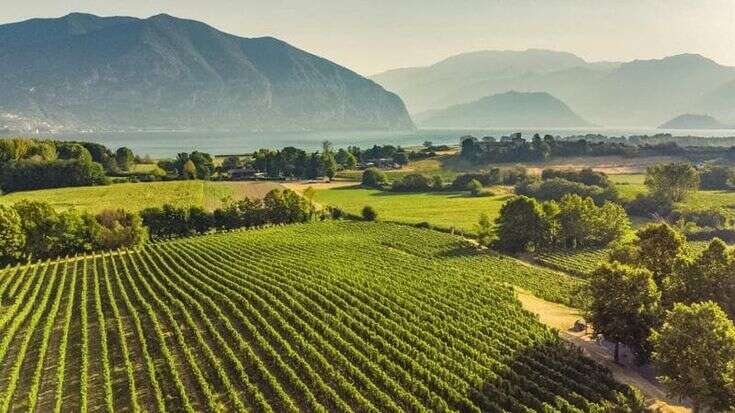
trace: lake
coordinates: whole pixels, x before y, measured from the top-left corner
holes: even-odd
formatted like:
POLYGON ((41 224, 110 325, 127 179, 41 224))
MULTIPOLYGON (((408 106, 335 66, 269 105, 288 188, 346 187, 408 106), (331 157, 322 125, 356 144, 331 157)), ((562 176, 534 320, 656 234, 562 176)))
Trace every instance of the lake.
POLYGON ((53 135, 53 138, 61 140, 79 140, 97 142, 105 145, 113 150, 122 146, 130 147, 138 155, 149 155, 155 158, 170 157, 179 152, 197 150, 214 154, 237 154, 251 152, 260 148, 279 148, 291 146, 312 150, 319 150, 321 141, 328 140, 338 147, 353 145, 364 148, 369 146, 387 144, 406 146, 419 145, 426 141, 430 141, 435 144, 458 144, 460 136, 471 135, 478 137, 487 136, 500 137, 515 132, 520 132, 527 138, 535 133, 559 136, 582 135, 590 133, 612 136, 652 135, 660 133, 670 133, 676 136, 726 137, 735 135, 735 130, 671 130, 659 129, 591 127, 582 129, 576 128, 552 128, 546 129, 532 128, 462 129, 421 129, 405 132, 354 131, 304 132, 189 132, 170 131, 75 133, 53 135))

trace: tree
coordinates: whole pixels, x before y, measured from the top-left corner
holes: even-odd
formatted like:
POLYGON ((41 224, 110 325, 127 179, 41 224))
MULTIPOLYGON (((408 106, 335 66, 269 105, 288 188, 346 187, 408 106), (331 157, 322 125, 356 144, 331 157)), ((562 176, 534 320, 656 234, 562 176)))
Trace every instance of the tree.
POLYGON ((242 166, 242 162, 238 156, 227 156, 223 161, 221 167, 223 171, 227 172, 231 170, 241 168, 242 166))
POLYGON ((462 138, 461 145, 460 157, 469 161, 474 162, 478 160, 482 152, 479 144, 476 138, 469 136, 462 138))
POLYGON ((387 178, 385 173, 376 168, 367 168, 362 175, 362 186, 373 188, 379 188, 387 182, 387 178))
POLYGON ((419 173, 411 173, 393 181, 391 189, 392 191, 401 192, 426 192, 431 190, 432 180, 428 177, 419 173))
POLYGON ((67 160, 79 160, 87 162, 92 162, 92 157, 90 153, 86 148, 79 144, 73 143, 65 143, 58 147, 57 151, 58 155, 58 159, 67 160))
POLYGON ((357 160, 353 154, 344 148, 340 148, 335 155, 335 159, 338 164, 342 169, 347 170, 355 169, 357 165, 357 160))
POLYGON ((393 161, 397 164, 401 166, 401 167, 406 165, 410 162, 409 161, 407 154, 404 152, 396 152, 393 156, 393 161))
POLYGON ((678 303, 667 313, 661 328, 654 331, 651 337, 653 348, 653 358, 661 374, 659 378, 672 394, 692 399, 694 413, 707 409, 714 411, 729 411, 735 407, 735 327, 731 321, 717 304, 709 301, 690 305, 678 303))
POLYGON ((615 262, 611 264, 604 264, 591 274, 589 288, 590 302, 586 312, 587 319, 591 322, 595 334, 602 334, 606 338, 616 342, 615 351, 615 362, 619 362, 619 344, 623 343, 631 347, 640 355, 646 355, 646 344, 651 329, 655 324, 659 307, 660 295, 651 272, 642 268, 634 268, 615 262))
POLYGON ((671 163, 669 164, 660 164, 653 166, 647 168, 645 183, 652 195, 656 198, 664 199, 673 202, 680 202, 684 200, 698 189, 700 181, 699 175, 696 169, 691 165, 687 163, 671 163))
POLYGON ((437 175, 432 176, 432 181, 431 186, 434 191, 442 191, 444 188, 444 184, 441 176, 437 175))
POLYGON ((476 196, 480 195, 482 193, 483 187, 482 183, 475 179, 472 179, 467 185, 466 189, 473 195, 476 196))
POLYGON ((190 159, 184 163, 182 170, 182 174, 185 179, 196 179, 197 175, 197 170, 194 162, 190 159))
POLYGON ((540 203, 534 199, 523 196, 518 196, 504 203, 496 220, 498 238, 497 245, 501 250, 515 253, 544 245, 549 237, 550 222, 540 203))
POLYGON ((700 189, 716 190, 729 189, 735 182, 735 172, 732 167, 715 165, 713 166, 708 166, 700 171, 700 189))
POLYGON ((686 242, 682 234, 666 223, 650 224, 637 231, 637 237, 633 243, 638 252, 637 257, 639 260, 638 264, 648 269, 652 272, 657 284, 661 285, 664 278, 670 275, 677 257, 684 253, 685 243, 686 242))
POLYGON ((735 319, 735 255, 724 242, 718 239, 713 239, 707 248, 698 254, 693 260, 683 259, 678 260, 671 276, 666 279, 665 300, 670 306, 677 302, 687 304, 706 301, 713 301, 720 305, 730 318, 735 319))
POLYGON ((286 189, 287 190, 273 189, 263 199, 263 203, 268 215, 268 221, 274 223, 289 223, 306 222, 312 218, 314 214, 314 208, 310 201, 299 195, 294 191, 286 189))
POLYGON ((479 245, 488 246, 492 243, 493 237, 493 228, 492 223, 489 217, 486 213, 481 213, 478 221, 477 228, 477 233, 479 245))
POLYGON ((25 246, 26 240, 26 235, 23 229, 20 216, 14 208, 0 205, 0 262, 14 260, 20 257, 25 246))
POLYGON ((606 245, 613 241, 622 237, 630 228, 629 220, 623 208, 616 204, 607 202, 601 207, 597 207, 591 198, 583 198, 575 194, 564 196, 559 203, 560 212, 558 216, 561 232, 568 247, 599 245, 606 245))
POLYGON ((376 210, 370 206, 366 206, 362 209, 361 213, 363 220, 368 221, 375 221, 378 219, 378 215, 376 210))
POLYGON ((336 174, 337 168, 337 163, 332 152, 323 152, 321 158, 323 175, 327 177, 330 182, 336 174))
POLYGON ((126 147, 121 147, 116 150, 115 155, 115 161, 117 165, 120 170, 125 171, 129 171, 134 162, 135 158, 134 154, 132 150, 126 147))
POLYGON ((96 249, 108 249, 135 248, 143 245, 148 240, 148 234, 147 230, 143 224, 140 215, 127 212, 121 209, 115 210, 106 210, 101 212, 95 216, 95 220, 98 225, 94 225, 94 236, 96 249))

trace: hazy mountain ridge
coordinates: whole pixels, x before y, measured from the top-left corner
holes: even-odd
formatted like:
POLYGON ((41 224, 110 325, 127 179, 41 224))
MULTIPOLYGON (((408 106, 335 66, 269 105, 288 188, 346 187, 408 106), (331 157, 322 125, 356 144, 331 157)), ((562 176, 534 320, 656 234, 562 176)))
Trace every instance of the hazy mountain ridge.
POLYGON ((474 101, 486 95, 511 91, 545 91, 566 102, 581 116, 597 124, 628 126, 654 126, 685 112, 703 112, 698 108, 706 108, 707 113, 727 113, 735 119, 735 90, 735 68, 721 65, 700 55, 686 54, 657 59, 639 60, 628 62, 587 62, 576 56, 563 52, 529 50, 512 52, 481 52, 487 58, 478 64, 476 59, 463 59, 461 55, 447 59, 454 62, 471 61, 477 63, 469 69, 460 65, 455 66, 453 75, 447 69, 447 60, 422 68, 412 68, 407 81, 402 79, 403 70, 395 70, 376 75, 371 78, 403 97, 411 113, 416 113, 474 101), (439 72, 444 80, 437 82, 439 72), (501 71, 498 67, 505 67, 510 70, 501 71))
POLYGON ((660 129, 726 129, 731 128, 709 115, 691 114, 682 114, 666 122, 659 126, 660 129))
POLYGON ((199 22, 161 15, 143 19, 72 14, 58 19, 40 19, 0 26, 0 39, 9 39, 0 50, 0 113, 11 113, 71 129, 190 129, 303 130, 326 129, 412 129, 413 124, 400 98, 373 82, 345 68, 270 37, 248 39, 227 34, 199 22))
POLYGON ((455 105, 445 109, 428 111, 417 116, 417 120, 421 126, 434 127, 568 127, 590 126, 590 124, 572 111, 564 102, 545 92, 519 92, 511 91, 504 93, 491 95, 470 103, 455 105))

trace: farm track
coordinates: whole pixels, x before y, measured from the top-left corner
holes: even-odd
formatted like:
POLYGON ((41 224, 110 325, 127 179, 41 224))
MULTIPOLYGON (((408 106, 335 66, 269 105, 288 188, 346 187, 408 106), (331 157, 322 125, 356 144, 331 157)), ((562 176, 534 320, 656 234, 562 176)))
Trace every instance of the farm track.
POLYGON ((485 252, 479 253, 459 237, 393 224, 327 222, 205 236, 154 244, 137 251, 120 251, 0 270, 0 405, 1 411, 254 411, 291 412, 364 411, 373 412, 426 411, 523 412, 540 410, 566 412, 592 411, 614 401, 628 389, 615 382, 609 373, 567 346, 519 305, 507 283, 516 283, 539 294, 562 301, 574 279, 485 252))

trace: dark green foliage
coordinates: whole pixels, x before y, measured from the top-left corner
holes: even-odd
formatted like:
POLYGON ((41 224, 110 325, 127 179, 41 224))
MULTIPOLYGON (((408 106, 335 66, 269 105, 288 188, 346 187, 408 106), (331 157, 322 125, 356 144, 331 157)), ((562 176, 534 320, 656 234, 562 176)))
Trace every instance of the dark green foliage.
POLYGON ((578 171, 573 170, 551 169, 543 169, 541 176, 543 180, 547 180, 557 178, 561 178, 568 181, 581 183, 588 186, 609 187, 612 185, 605 173, 601 172, 597 172, 590 168, 585 168, 578 171))
POLYGON ((465 190, 469 182, 473 180, 479 181, 484 186, 498 185, 498 184, 502 183, 500 170, 498 168, 494 168, 489 171, 482 173, 471 173, 461 174, 455 177, 454 181, 452 183, 452 188, 459 190, 465 190))
POLYGON ((22 160, 8 162, 2 169, 2 181, 0 186, 4 192, 11 192, 51 188, 97 185, 105 184, 107 180, 104 170, 100 164, 93 162, 81 160, 59 160, 44 162, 40 162, 29 160, 22 160))
POLYGON ((75 143, 64 143, 57 147, 57 153, 58 159, 67 160, 78 160, 88 162, 92 162, 92 157, 90 153, 86 148, 79 144, 75 143))
POLYGON ((221 167, 222 170, 226 172, 235 169, 239 168, 243 166, 243 163, 238 156, 227 156, 223 161, 221 167))
POLYGON ((584 198, 592 198, 596 205, 601 205, 607 202, 616 202, 618 199, 617 191, 614 186, 603 187, 588 185, 578 182, 574 182, 561 178, 551 178, 551 179, 534 182, 524 181, 517 185, 515 189, 516 193, 520 195, 524 195, 544 201, 553 200, 559 200, 566 195, 578 195, 584 198))
POLYGON ((722 190, 731 188, 734 183, 735 185, 735 172, 732 167, 722 166, 715 166, 706 167, 699 171, 700 179, 700 189, 711 190, 722 190))
POLYGON ((272 223, 286 224, 302 222, 307 222, 314 216, 315 212, 313 205, 306 199, 295 192, 290 190, 273 189, 263 199, 263 205, 267 222, 272 223))
POLYGON ((735 379, 735 326, 717 304, 709 301, 690 305, 677 304, 666 315, 663 326, 652 333, 653 356, 660 373, 660 378, 671 394, 689 398, 693 401, 693 412, 706 411, 732 411, 735 407, 735 390, 733 386, 735 379))
POLYGON ((115 154, 115 158, 116 164, 119 169, 123 171, 129 171, 135 159, 134 153, 130 149, 125 147, 121 147, 116 150, 115 154))
POLYGON ((432 190, 437 191, 442 191, 444 188, 444 183, 442 177, 437 175, 435 175, 430 179, 432 180, 431 187, 432 185, 432 190))
POLYGON ((23 253, 26 242, 26 235, 24 231, 20 216, 14 208, 0 205, 0 263, 13 260, 19 258, 23 253))
MULTIPOLYGON (((614 262, 600 267, 591 274, 588 288, 590 300, 586 313, 586 319, 592 323, 595 334, 602 334, 606 339, 625 344, 632 348, 640 355, 644 356, 647 352, 647 341, 651 328, 655 326, 659 309, 659 304, 661 296, 655 283, 651 272, 645 269, 631 267, 614 262)), ((616 345, 615 362, 619 361, 619 355, 616 345)))
POLYGON ((375 188, 379 188, 388 182, 385 173, 376 168, 368 168, 363 172, 362 177, 362 185, 366 187, 375 188))
POLYGON ((411 173, 393 181, 391 188, 392 191, 399 192, 427 192, 432 190, 432 181, 429 177, 419 173, 411 173))
POLYGON ((357 165, 357 160, 353 154, 344 148, 340 148, 335 155, 335 159, 341 169, 349 170, 354 169, 357 165))
POLYGON ((407 154, 404 152, 396 152, 393 157, 393 161, 400 166, 404 166, 408 164, 409 160, 407 154))
POLYGON ((176 207, 172 205, 167 204, 162 207, 152 207, 144 209, 139 212, 144 224, 148 229, 152 239, 165 239, 190 235, 192 232, 192 227, 189 222, 189 218, 188 209, 176 207))
POLYGON ((363 220, 368 221, 375 221, 379 218, 376 210, 370 206, 366 206, 362 209, 361 214, 363 220))
POLYGON ((716 239, 711 241, 708 247, 691 260, 680 258, 671 275, 666 279, 666 287, 665 296, 666 302, 672 305, 677 302, 688 304, 705 301, 713 301, 719 304, 731 319, 735 320, 735 253, 729 249, 722 240, 716 239))
POLYGON ((650 194, 644 194, 638 193, 634 199, 625 204, 625 208, 628 213, 633 216, 647 217, 658 216, 665 217, 669 215, 674 208, 673 203, 669 198, 658 198, 650 194))
POLYGON ((548 238, 552 219, 548 217, 541 204, 534 199, 523 196, 518 196, 507 202, 501 207, 500 214, 496 221, 498 239, 495 245, 502 250, 515 253, 544 246, 548 238))

